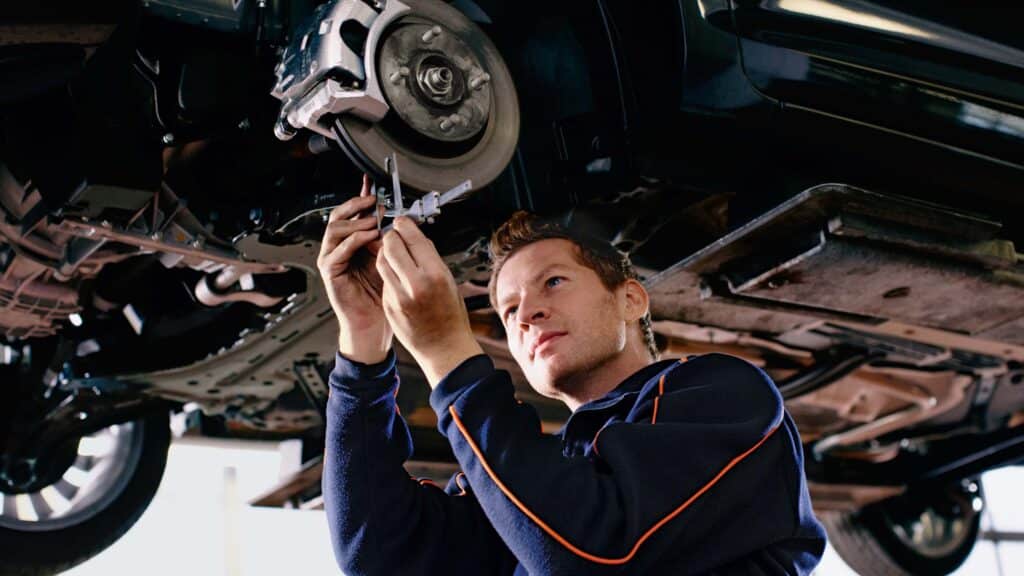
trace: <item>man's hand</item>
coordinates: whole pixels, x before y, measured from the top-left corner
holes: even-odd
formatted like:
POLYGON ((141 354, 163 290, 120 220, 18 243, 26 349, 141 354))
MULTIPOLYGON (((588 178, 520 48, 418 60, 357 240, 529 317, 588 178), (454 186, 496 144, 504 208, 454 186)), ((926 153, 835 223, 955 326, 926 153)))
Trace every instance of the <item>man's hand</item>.
POLYGON ((373 264, 373 260, 381 248, 376 218, 372 211, 375 207, 375 197, 371 195, 368 177, 364 176, 360 196, 349 200, 332 210, 322 242, 317 264, 330 302, 340 324, 339 352, 348 359, 369 364, 384 360, 391 346, 393 334, 382 309, 382 281, 373 264), (372 215, 359 217, 368 211, 372 215))
POLYGON ((425 374, 432 389, 447 374, 465 360, 483 352, 472 333, 465 305, 458 294, 454 279, 431 241, 423 235, 413 220, 406 216, 395 219, 394 228, 383 237, 383 247, 377 255, 376 267, 383 281, 383 308, 389 322, 399 340, 413 356, 425 374))

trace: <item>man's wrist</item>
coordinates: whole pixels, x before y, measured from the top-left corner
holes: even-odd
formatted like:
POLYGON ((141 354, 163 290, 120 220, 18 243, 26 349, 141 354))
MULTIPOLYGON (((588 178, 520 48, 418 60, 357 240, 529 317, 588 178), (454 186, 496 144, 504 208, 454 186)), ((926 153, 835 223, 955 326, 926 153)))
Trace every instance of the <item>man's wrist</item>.
POLYGON ((390 349, 382 362, 371 364, 367 364, 344 357, 340 353, 336 354, 336 362, 330 378, 330 387, 339 388, 349 392, 361 395, 367 392, 375 394, 394 385, 397 358, 394 349, 390 349))
POLYGON ((482 348, 476 340, 470 337, 440 348, 435 351, 416 359, 426 377, 431 388, 435 388, 441 380, 453 370, 468 359, 484 353, 482 348))
POLYGON ((385 360, 392 345, 392 338, 388 335, 375 335, 364 333, 355 333, 342 328, 338 340, 338 352, 346 359, 364 364, 376 364, 385 360))

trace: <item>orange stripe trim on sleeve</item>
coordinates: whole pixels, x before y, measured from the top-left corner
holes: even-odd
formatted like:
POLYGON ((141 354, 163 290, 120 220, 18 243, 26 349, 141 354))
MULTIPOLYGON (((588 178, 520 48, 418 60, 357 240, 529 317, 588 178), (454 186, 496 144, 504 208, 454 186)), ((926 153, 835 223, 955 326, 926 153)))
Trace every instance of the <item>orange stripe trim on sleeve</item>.
POLYGON ((465 477, 465 473, 460 471, 455 478, 455 483, 460 489, 462 491, 454 496, 465 496, 467 493, 466 489, 458 479, 465 477))
POLYGON ((734 458, 719 471, 714 477, 679 506, 656 523, 639 538, 627 555, 619 558, 600 557, 586 552, 575 546, 559 534, 522 503, 502 482, 493 471, 460 419, 453 406, 448 407, 456 425, 490 478, 515 506, 561 545, 578 556, 596 563, 608 565, 621 565, 632 559, 645 541, 665 524, 677 516, 719 481, 731 469, 762 445, 778 429, 778 425, 772 429, 753 446, 734 458))
POLYGON ((664 383, 666 374, 662 374, 659 380, 658 390, 658 394, 654 400, 654 404, 651 422, 651 424, 655 424, 657 416, 659 405, 660 398, 664 392, 664 383))
POLYGON ((597 447, 597 441, 600 434, 605 428, 607 426, 602 426, 597 432, 594 437, 591 444, 591 448, 592 452, 600 456, 597 447))
MULTIPOLYGON (((658 394, 655 398, 651 422, 651 424, 655 424, 657 416, 660 401, 660 397, 664 394, 664 384, 667 373, 666 371, 659 379, 658 394)), ((687 358, 683 358, 678 361, 679 364, 686 362, 687 358)))

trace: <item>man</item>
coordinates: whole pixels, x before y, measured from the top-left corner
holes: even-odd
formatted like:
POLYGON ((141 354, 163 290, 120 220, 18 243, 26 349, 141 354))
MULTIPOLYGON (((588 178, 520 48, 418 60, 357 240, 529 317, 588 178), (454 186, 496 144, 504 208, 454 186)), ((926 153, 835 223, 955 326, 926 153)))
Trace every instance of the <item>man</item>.
POLYGON ((535 390, 565 403, 574 412, 558 435, 543 434, 535 410, 515 400, 509 374, 495 369, 474 338, 452 276, 431 243, 408 218, 398 219, 393 230, 380 239, 373 216, 358 216, 374 206, 365 180, 362 194, 334 210, 325 233, 319 266, 340 324, 339 353, 331 378, 323 491, 336 556, 345 574, 444 575, 541 574, 808 574, 820 558, 826 539, 809 506, 798 433, 771 381, 761 370, 735 357, 712 353, 684 361, 658 361, 650 329, 647 295, 626 258, 605 245, 520 213, 496 232, 491 244, 495 262, 490 289, 492 302, 505 325, 509 349, 535 390), (413 356, 433 389, 429 400, 462 468, 445 489, 410 478, 401 466, 412 454, 411 438, 394 402, 399 383, 391 343, 394 335, 413 356))

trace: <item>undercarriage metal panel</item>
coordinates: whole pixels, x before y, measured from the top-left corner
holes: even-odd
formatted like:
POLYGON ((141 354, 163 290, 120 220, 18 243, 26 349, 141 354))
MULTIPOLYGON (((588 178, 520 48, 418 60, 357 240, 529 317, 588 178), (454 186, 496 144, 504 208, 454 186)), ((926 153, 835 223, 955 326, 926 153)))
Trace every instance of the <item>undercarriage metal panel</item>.
POLYGON ((1018 345, 1024 346, 1024 316, 1005 323, 990 327, 978 335, 989 340, 1003 341, 1018 345))
POLYGON ((288 305, 269 317, 267 327, 262 331, 242 335, 234 345, 193 364, 156 372, 122 376, 122 380, 141 384, 153 395, 185 402, 197 402, 206 414, 218 414, 238 410, 244 416, 259 420, 259 414, 273 404, 277 398, 296 386, 296 366, 316 360, 322 362, 332 360, 337 346, 337 325, 315 265, 320 244, 312 242, 285 246, 274 246, 261 243, 256 236, 247 236, 238 242, 237 247, 247 257, 262 261, 281 262, 288 266, 302 270, 307 276, 308 292, 290 298, 288 305))
POLYGON ((843 185, 828 184, 811 188, 658 275, 649 282, 655 314, 682 321, 704 323, 743 307, 758 313, 734 314, 731 327, 770 332, 787 326, 783 319, 811 322, 816 318, 873 325, 894 321, 974 336, 995 329, 1009 342, 1024 343, 1024 333, 1011 329, 1024 318, 1024 273, 1012 243, 998 239, 999 223, 913 200, 880 195, 843 185))
POLYGON ((968 266, 937 261, 931 257, 837 238, 825 239, 823 235, 821 244, 778 267, 777 274, 755 279, 731 290, 735 293, 763 300, 811 305, 849 313, 891 319, 969 334, 975 334, 1024 316, 1023 288, 994 281, 986 271, 968 266))

